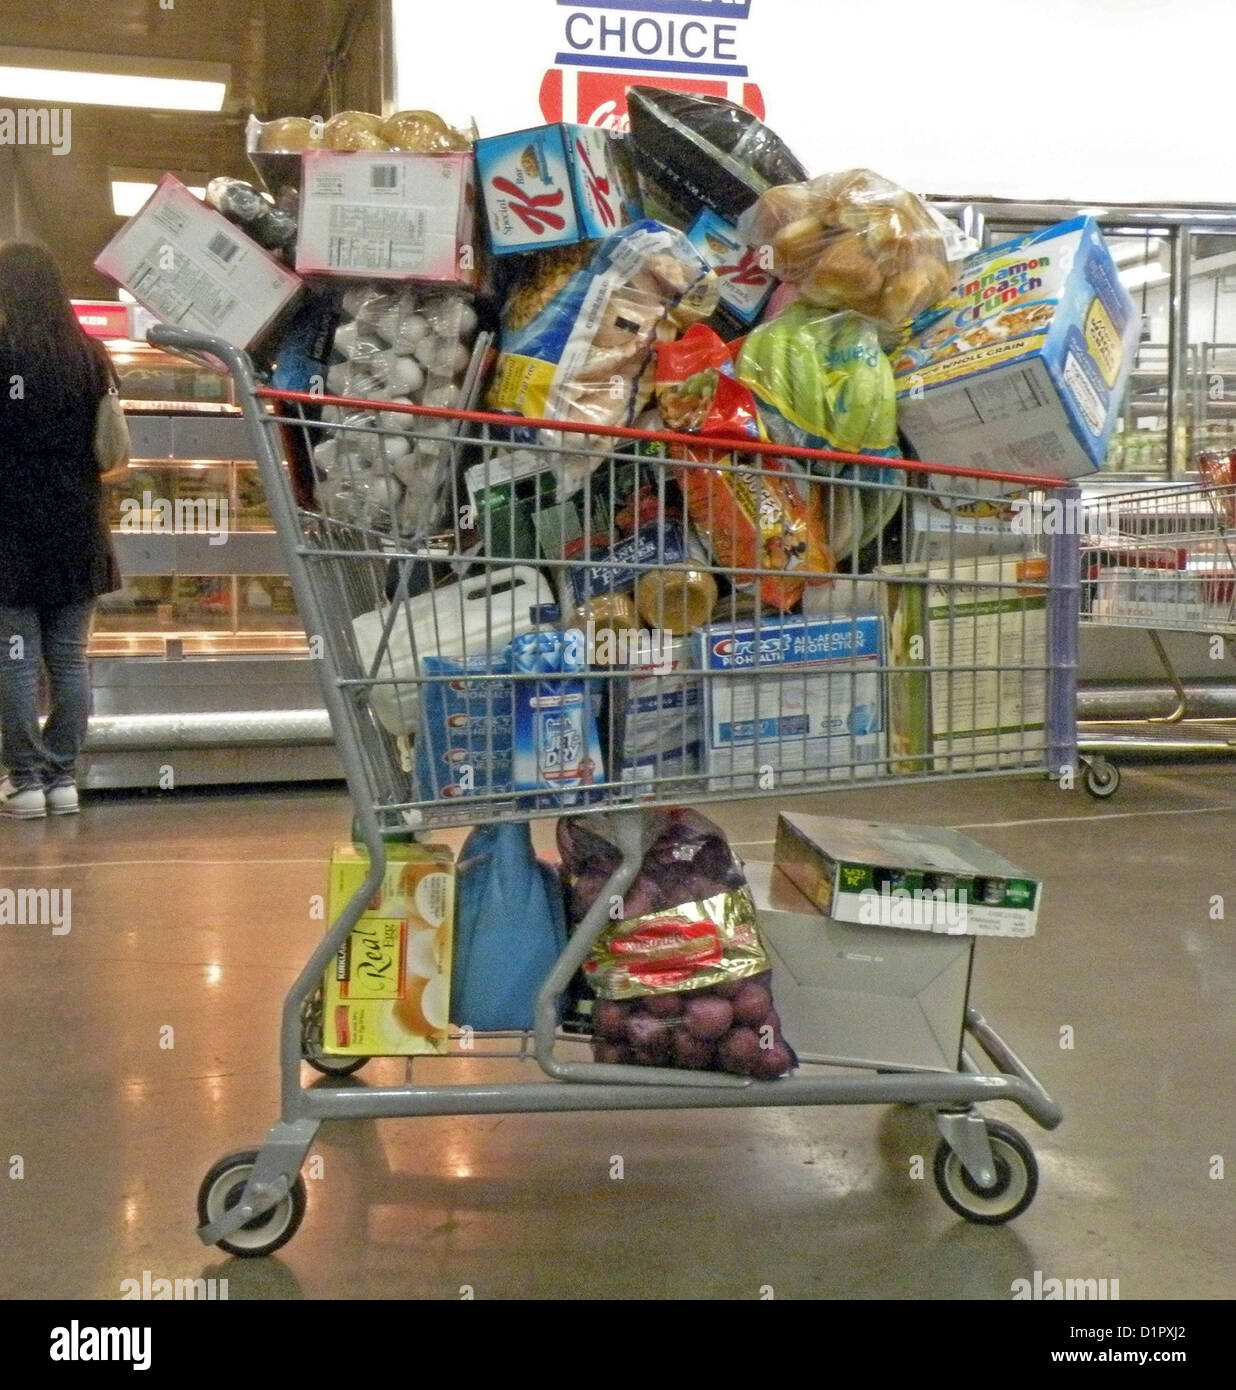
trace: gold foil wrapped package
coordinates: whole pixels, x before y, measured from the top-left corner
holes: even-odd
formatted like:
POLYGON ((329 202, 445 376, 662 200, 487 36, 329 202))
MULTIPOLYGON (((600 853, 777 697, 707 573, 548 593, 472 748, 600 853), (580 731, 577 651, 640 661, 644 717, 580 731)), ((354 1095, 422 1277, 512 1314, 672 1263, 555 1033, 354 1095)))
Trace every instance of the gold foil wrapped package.
POLYGON ((599 998, 619 1000, 705 989, 759 975, 769 970, 770 964, 759 935, 755 905, 749 889, 744 887, 619 922, 602 934, 583 966, 586 979, 599 998))

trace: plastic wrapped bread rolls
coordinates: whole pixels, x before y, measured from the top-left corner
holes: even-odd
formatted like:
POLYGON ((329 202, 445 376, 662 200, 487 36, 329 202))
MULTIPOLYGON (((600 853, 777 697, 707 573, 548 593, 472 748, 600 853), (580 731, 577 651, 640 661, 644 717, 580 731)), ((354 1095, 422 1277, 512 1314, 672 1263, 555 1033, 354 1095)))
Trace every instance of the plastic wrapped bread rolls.
POLYGON ((740 221, 740 230, 752 246, 771 246, 775 274, 796 287, 801 297, 819 308, 854 310, 894 329, 946 295, 952 283, 944 236, 923 201, 870 170, 853 170, 768 190, 740 221))

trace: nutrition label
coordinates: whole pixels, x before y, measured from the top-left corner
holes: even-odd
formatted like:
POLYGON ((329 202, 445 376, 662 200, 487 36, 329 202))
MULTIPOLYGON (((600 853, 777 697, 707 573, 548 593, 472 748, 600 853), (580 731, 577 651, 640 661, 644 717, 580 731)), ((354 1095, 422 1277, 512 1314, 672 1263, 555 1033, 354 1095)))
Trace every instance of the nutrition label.
POLYGON ((168 322, 177 323, 189 322, 213 332, 219 330, 238 303, 235 295, 211 276, 208 271, 185 255, 176 251, 164 239, 158 239, 140 259, 131 279, 131 290, 146 306, 168 322))
POLYGON ((329 266, 336 269, 364 271, 391 270, 415 272, 424 269, 426 242, 425 214, 423 210, 394 207, 341 204, 330 207, 327 258, 329 266))

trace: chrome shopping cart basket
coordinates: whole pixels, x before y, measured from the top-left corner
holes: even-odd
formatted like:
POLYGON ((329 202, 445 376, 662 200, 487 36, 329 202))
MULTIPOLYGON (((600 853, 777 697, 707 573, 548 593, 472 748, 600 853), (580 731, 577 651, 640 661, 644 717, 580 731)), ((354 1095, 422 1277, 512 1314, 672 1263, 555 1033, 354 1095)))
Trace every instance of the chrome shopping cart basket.
MULTIPOLYGON (((301 1166, 323 1120, 528 1112, 910 1103, 930 1108, 942 1136, 934 1174, 943 1199, 971 1221, 1000 1224, 1026 1209, 1037 1186, 1034 1152, 1016 1130, 979 1114, 980 1102, 1010 1100, 1047 1129, 1060 1123, 1059 1107, 980 1013, 966 1005, 954 1069, 882 1071, 807 1064, 781 1080, 583 1060, 579 1036, 560 1025, 560 1003, 608 921, 607 905, 634 882, 660 807, 962 777, 1059 774, 1076 760, 1077 537, 1023 535, 1001 556, 968 553, 963 525, 932 564, 906 564, 904 537, 923 501, 947 505, 973 478, 962 468, 620 427, 604 428, 271 389, 258 383, 247 356, 219 340, 164 325, 149 334, 160 347, 219 359, 234 377, 351 794, 369 871, 287 992, 281 1026, 282 1112, 260 1148, 231 1154, 212 1167, 199 1192, 200 1239, 239 1255, 265 1255, 292 1237, 305 1211, 301 1166), (322 1048, 320 983, 383 877, 388 839, 485 822, 566 815, 603 816, 622 858, 541 987, 531 1033, 490 1039, 498 1055, 524 1057, 541 1075, 519 1083, 425 1082, 422 1065, 446 1068, 462 1054, 419 1059, 403 1085, 347 1088, 303 1081, 305 1060, 324 1072, 352 1070, 366 1059, 328 1056, 322 1048)), ((1008 478, 1037 495, 1076 490, 1047 479, 1008 478)))

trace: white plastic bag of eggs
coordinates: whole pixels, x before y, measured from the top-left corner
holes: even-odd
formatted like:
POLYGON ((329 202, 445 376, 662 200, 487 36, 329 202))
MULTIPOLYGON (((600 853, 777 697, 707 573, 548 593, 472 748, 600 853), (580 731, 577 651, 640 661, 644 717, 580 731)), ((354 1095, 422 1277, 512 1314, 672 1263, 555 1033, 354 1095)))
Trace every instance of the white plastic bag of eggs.
POLYGON ((460 380, 467 368, 477 327, 477 313, 465 295, 455 292, 407 287, 399 291, 360 285, 346 292, 341 305, 343 317, 335 332, 334 353, 341 361, 363 363, 379 357, 378 370, 369 374, 394 381, 400 390, 391 394, 417 394, 429 376, 451 381, 460 380))

